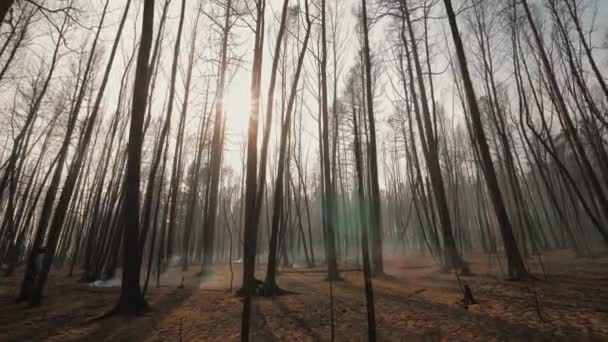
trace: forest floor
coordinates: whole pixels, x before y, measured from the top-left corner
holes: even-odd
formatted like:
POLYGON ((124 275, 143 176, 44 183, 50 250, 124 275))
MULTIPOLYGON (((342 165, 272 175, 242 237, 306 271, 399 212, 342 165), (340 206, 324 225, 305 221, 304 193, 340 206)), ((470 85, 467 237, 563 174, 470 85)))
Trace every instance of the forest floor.
MULTIPOLYGON (((379 341, 608 341, 608 255, 592 259, 575 258, 570 252, 560 251, 542 256, 543 271, 537 257, 527 263, 539 280, 521 282, 505 281, 496 263, 486 256, 466 257, 475 276, 460 277, 460 283, 469 285, 478 304, 465 308, 460 301, 463 297, 455 274, 440 273, 431 258, 415 257, 392 258, 385 262, 387 275, 373 281, 379 341)), ((240 264, 234 264, 234 289, 230 293, 230 273, 227 266, 218 266, 215 274, 203 279, 195 277, 196 267, 184 276, 184 288, 179 288, 183 274, 176 270, 162 276, 160 289, 152 279, 147 297, 154 310, 141 317, 132 318, 114 317, 90 322, 110 309, 118 298, 119 288, 100 288, 76 282, 77 277, 68 278, 63 271, 52 272, 41 308, 31 308, 14 302, 15 292, 21 276, 0 279, 0 341, 239 341, 242 301, 233 294, 241 280, 240 264)), ((330 340, 331 332, 330 317, 329 284, 320 270, 290 269, 280 273, 278 285, 294 293, 274 298, 255 298, 253 308, 252 341, 309 341, 330 340)), ((342 272, 345 281, 333 282, 335 341, 365 341, 367 336, 366 311, 361 272, 342 272)))

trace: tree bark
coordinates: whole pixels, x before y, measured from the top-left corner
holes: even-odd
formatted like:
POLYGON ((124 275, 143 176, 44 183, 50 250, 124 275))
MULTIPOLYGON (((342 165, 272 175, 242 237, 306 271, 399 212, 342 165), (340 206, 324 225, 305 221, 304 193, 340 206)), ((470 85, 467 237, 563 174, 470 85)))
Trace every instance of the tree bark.
POLYGON ((481 164, 487 186, 494 208, 500 229, 507 256, 509 272, 510 278, 517 279, 528 277, 528 273, 518 248, 497 179, 488 144, 481 120, 481 115, 472 81, 469 72, 466 57, 451 0, 443 0, 447 14, 459 64, 471 121, 474 135, 474 140, 478 147, 481 159, 481 164))
POLYGON ((121 294, 113 313, 128 315, 140 314, 148 307, 141 292, 140 279, 142 253, 139 247, 139 216, 141 165, 141 159, 143 139, 143 129, 144 119, 148 97, 147 93, 149 76, 149 68, 148 64, 151 50, 154 21, 154 0, 144 0, 141 34, 133 92, 131 111, 131 122, 130 126, 125 184, 126 193, 125 195, 123 224, 125 228, 123 236, 123 253, 121 294))
POLYGON ((369 145, 368 149, 371 184, 370 192, 371 196, 371 221, 372 257, 372 271, 375 276, 380 276, 384 274, 382 243, 382 230, 381 203, 378 174, 376 134, 374 111, 371 64, 371 57, 368 28, 368 21, 366 0, 362 0, 362 24, 364 44, 363 55, 364 55, 365 71, 367 111, 369 126, 369 145))

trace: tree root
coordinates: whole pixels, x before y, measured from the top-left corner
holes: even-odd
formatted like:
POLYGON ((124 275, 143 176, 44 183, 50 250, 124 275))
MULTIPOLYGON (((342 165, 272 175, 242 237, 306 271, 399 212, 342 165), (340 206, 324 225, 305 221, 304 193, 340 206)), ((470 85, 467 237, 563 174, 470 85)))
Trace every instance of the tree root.
POLYGON ((345 280, 344 278, 339 275, 337 275, 330 278, 329 276, 324 279, 326 281, 340 282, 344 282, 345 280))
POLYGON ((525 281, 539 281, 541 280, 537 277, 528 272, 525 272, 527 273, 516 275, 512 275, 505 279, 508 281, 514 282, 525 281))
MULTIPOLYGON (((252 295, 254 295, 259 292, 259 289, 263 288, 264 284, 264 282, 256 278, 254 278, 254 285, 255 283, 254 289, 252 295)), ((243 297, 246 295, 246 291, 243 285, 236 291, 235 296, 238 297, 243 297)))
POLYGON ((258 295, 264 297, 273 297, 291 294, 295 293, 281 288, 275 283, 270 284, 266 283, 264 283, 259 290, 257 294, 258 295))

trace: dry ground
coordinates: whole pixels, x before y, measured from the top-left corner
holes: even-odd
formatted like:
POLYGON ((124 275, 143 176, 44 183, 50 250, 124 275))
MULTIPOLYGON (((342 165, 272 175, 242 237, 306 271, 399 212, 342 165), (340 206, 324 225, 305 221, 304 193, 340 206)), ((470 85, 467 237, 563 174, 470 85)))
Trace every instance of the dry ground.
MULTIPOLYGON (((431 260, 420 257, 395 258, 386 262, 388 276, 374 280, 379 341, 561 341, 608 341, 608 257, 581 260, 563 251, 542 256, 546 279, 536 258, 528 263, 540 280, 525 282, 504 281, 494 261, 485 256, 467 257, 476 276, 460 278, 461 282, 469 285, 480 304, 465 309, 459 302, 462 297, 456 277, 452 274, 440 274, 431 260)), ((178 271, 162 276, 160 289, 152 281, 148 299, 154 310, 142 317, 132 318, 113 317, 92 323, 88 322, 110 309, 118 296, 118 288, 93 288, 68 277, 61 271, 52 272, 42 307, 32 308, 14 303, 14 293, 20 277, 0 278, 0 341, 239 341, 241 301, 228 291, 230 275, 225 265, 209 278, 202 280, 194 276, 195 270, 185 275, 185 288, 178 288, 182 275, 178 271)), ((307 270, 291 270, 280 273, 279 285, 295 293, 275 298, 257 298, 254 302, 252 330, 254 341, 309 341, 330 340, 331 328, 330 324, 329 283, 324 280, 324 274, 307 270)), ((366 341, 366 313, 361 272, 344 272, 344 281, 333 283, 335 328, 335 340, 340 341, 366 341)), ((241 280, 240 265, 235 265, 234 283, 236 288, 241 280)))

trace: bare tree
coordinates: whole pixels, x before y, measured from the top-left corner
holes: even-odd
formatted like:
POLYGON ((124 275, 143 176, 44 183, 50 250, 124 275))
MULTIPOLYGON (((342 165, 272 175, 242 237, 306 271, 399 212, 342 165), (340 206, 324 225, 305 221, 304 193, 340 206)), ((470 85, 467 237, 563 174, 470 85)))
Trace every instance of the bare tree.
POLYGON ((457 55, 468 106, 468 112, 472 125, 472 135, 480 154, 480 161, 488 189, 494 208, 505 247, 509 269, 509 275, 514 279, 518 279, 527 277, 528 273, 518 248, 497 179, 488 144, 481 120, 481 115, 472 81, 469 72, 465 53, 457 23, 455 14, 450 0, 444 0, 444 3, 448 17, 453 40, 455 45, 457 55))
POLYGON ((139 217, 141 161, 144 117, 148 98, 147 90, 150 68, 148 64, 149 60, 152 42, 154 21, 154 0, 145 0, 142 19, 141 38, 139 49, 134 83, 129 136, 128 154, 125 181, 124 223, 125 227, 123 238, 123 252, 121 294, 113 313, 129 315, 139 314, 147 308, 147 304, 141 292, 140 279, 142 251, 139 247, 139 217))

